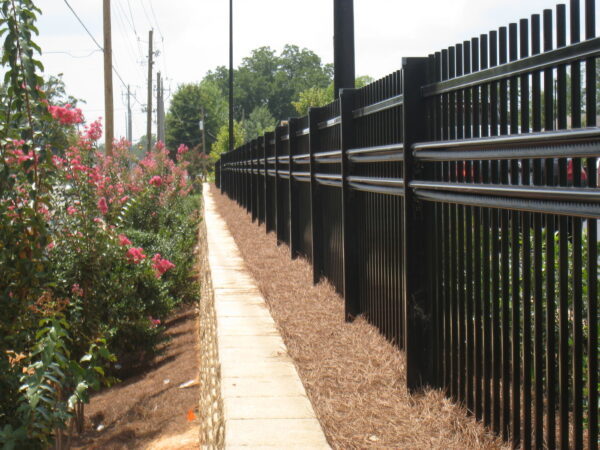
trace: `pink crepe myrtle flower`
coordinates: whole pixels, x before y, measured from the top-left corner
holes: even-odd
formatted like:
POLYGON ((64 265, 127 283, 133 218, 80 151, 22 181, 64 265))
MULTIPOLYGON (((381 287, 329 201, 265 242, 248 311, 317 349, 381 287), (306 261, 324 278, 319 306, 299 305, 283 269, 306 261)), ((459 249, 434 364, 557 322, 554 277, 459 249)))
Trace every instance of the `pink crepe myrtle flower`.
POLYGON ((189 147, 184 144, 180 144, 179 148, 178 146, 177 154, 181 155, 186 153, 189 151, 189 147))
POLYGON ((90 140, 92 141, 96 141, 101 138, 102 134, 102 127, 101 120, 100 118, 88 125, 86 128, 85 137, 90 140))
POLYGON ((143 250, 140 246, 140 248, 131 247, 127 252, 127 256, 130 262, 137 264, 141 262, 142 260, 146 258, 146 256, 143 252, 143 250))
POLYGON ((81 288, 79 284, 73 284, 71 290, 71 291, 74 295, 82 297, 84 293, 83 289, 81 288))
POLYGON ((148 316, 148 320, 150 321, 152 329, 153 328, 155 328, 161 324, 161 320, 159 319, 155 319, 151 316, 148 316))
POLYGON ((29 160, 33 160, 34 156, 33 152, 31 149, 26 155, 22 150, 18 149, 13 152, 15 157, 17 157, 17 161, 20 163, 24 163, 24 162, 29 160))
POLYGON ((162 185, 162 178, 159 176, 155 175, 150 179, 149 184, 154 186, 158 187, 162 185))
POLYGON ((48 110, 54 119, 58 121, 64 125, 71 125, 81 123, 83 122, 83 115, 81 109, 77 108, 72 108, 70 104, 66 104, 64 107, 60 106, 49 105, 47 106, 48 110))
POLYGON ((75 214, 77 211, 77 210, 74 206, 70 205, 67 209, 68 214, 71 215, 75 214))
POLYGON ((155 270, 155 274, 156 278, 160 278, 165 272, 175 267, 176 266, 167 259, 163 259, 159 253, 156 253, 152 259, 153 263, 152 265, 155 270))
POLYGON ((121 204, 122 203, 124 203, 128 201, 130 197, 128 195, 126 195, 124 196, 120 199, 121 204))
POLYGON ((121 246, 128 246, 132 245, 131 241, 123 234, 120 234, 118 235, 119 243, 121 246))
POLYGON ((104 215, 108 212, 108 208, 107 201, 105 197, 101 197, 98 201, 98 203, 97 205, 102 214, 104 215))

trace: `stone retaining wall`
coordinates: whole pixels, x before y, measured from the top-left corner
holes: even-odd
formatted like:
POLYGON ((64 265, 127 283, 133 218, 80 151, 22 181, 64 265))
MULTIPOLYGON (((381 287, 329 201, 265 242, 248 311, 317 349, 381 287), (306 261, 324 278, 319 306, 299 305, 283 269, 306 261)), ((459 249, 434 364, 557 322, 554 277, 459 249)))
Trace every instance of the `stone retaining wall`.
POLYGON ((208 261, 208 251, 205 220, 202 220, 199 229, 199 244, 200 248, 199 257, 201 284, 200 317, 200 406, 199 414, 200 418, 200 443, 202 448, 219 449, 224 448, 224 425, 223 402, 221 396, 221 370, 218 353, 217 328, 212 282, 210 268, 208 261))

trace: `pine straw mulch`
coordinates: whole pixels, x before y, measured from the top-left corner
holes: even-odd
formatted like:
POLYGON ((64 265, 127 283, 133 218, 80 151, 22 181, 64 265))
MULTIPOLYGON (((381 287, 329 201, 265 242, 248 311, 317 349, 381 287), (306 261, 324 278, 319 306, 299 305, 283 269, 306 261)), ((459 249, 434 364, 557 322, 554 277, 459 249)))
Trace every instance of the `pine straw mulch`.
POLYGON ((199 372, 199 347, 198 308, 194 305, 184 306, 165 321, 166 333, 170 339, 165 345, 162 352, 152 360, 142 372, 128 378, 117 384, 94 395, 85 411, 86 420, 84 433, 75 440, 74 449, 145 449, 178 450, 199 448, 198 420, 188 420, 187 413, 191 408, 198 415, 199 390, 197 385, 180 390, 179 385, 190 380, 197 380, 199 372))
POLYGON ((410 395, 405 388, 404 354, 391 344, 371 325, 360 317, 352 323, 345 323, 343 301, 328 282, 322 282, 313 287, 311 265, 303 259, 290 260, 288 246, 277 246, 274 233, 265 234, 265 229, 252 223, 246 211, 222 194, 212 185, 210 190, 219 212, 226 222, 251 272, 264 296, 292 357, 330 445, 337 449, 370 448, 501 448, 507 445, 488 431, 461 407, 452 403, 440 390, 430 390, 418 395, 410 395))

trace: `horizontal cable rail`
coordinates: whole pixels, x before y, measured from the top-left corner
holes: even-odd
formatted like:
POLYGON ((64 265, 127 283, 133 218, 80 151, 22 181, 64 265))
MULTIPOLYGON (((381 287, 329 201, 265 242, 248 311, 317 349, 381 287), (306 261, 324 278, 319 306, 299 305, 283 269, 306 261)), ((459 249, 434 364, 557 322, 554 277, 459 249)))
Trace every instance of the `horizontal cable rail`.
POLYGON ((487 83, 532 72, 555 67, 577 61, 600 56, 600 37, 588 40, 566 47, 559 48, 551 51, 532 56, 513 62, 459 77, 423 86, 422 93, 426 97, 447 93, 454 90, 467 88, 478 84, 487 83))
POLYGON ((433 182, 431 181, 413 181, 408 185, 414 189, 426 189, 440 191, 449 191, 485 195, 494 195, 521 198, 541 199, 560 202, 560 201, 587 202, 600 203, 600 189, 538 186, 508 185, 477 184, 463 183, 433 182))
POLYGON ((390 145, 352 149, 347 151, 350 161, 358 163, 377 162, 382 162, 403 161, 403 144, 395 144, 390 145))
POLYGON ((596 219, 600 218, 600 206, 595 204, 589 204, 558 202, 539 200, 518 199, 481 196, 415 189, 415 194, 418 198, 428 201, 450 203, 463 205, 489 208, 504 209, 536 213, 545 213, 566 216, 573 216, 585 218, 596 219))
POLYGON ((356 118, 366 117, 366 116, 391 109, 402 105, 403 101, 403 95, 398 95, 382 101, 377 103, 360 108, 353 111, 353 117, 356 118))

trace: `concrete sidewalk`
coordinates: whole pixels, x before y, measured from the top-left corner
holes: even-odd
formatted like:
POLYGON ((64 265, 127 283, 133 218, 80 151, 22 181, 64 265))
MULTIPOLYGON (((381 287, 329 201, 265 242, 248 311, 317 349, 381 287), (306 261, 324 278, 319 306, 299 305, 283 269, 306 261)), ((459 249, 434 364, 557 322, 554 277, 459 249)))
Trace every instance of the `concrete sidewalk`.
POLYGON ((225 447, 328 449, 326 439, 292 361, 255 282, 247 270, 237 247, 223 220, 216 211, 209 185, 204 184, 205 219, 207 231, 208 256, 214 294, 217 324, 218 349, 221 366, 221 386, 225 420, 225 447))

